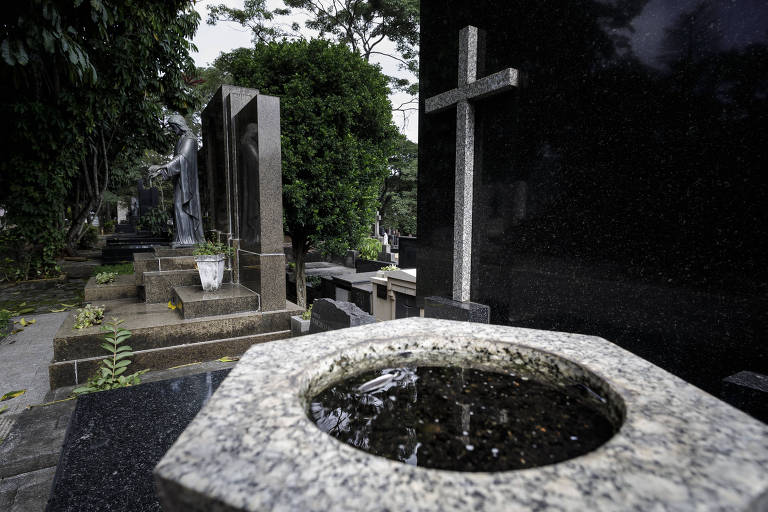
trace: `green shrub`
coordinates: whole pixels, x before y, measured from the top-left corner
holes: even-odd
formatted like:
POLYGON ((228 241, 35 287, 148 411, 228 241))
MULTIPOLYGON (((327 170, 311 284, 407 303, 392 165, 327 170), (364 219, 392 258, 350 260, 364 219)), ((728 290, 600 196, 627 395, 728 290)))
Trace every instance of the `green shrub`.
POLYGON ((310 286, 314 288, 319 287, 322 281, 322 280, 321 276, 313 275, 311 276, 307 276, 306 279, 306 283, 310 286))
POLYGON ((107 234, 114 233, 116 226, 116 222, 113 220, 108 220, 104 222, 103 229, 105 234, 107 234))
POLYGON ((95 276, 95 280, 97 284, 107 284, 115 281, 118 275, 118 272, 110 272, 106 271, 108 272, 103 272, 99 273, 95 276))
POLYGON ((132 335, 129 330, 119 327, 123 321, 113 317, 112 322, 107 323, 101 328, 106 332, 105 341, 101 346, 109 353, 108 357, 102 360, 96 374, 91 377, 84 386, 74 389, 72 394, 79 395, 93 392, 113 389, 135 385, 140 383, 140 376, 149 370, 139 371, 127 376, 123 375, 131 363, 130 357, 134 355, 130 346, 121 344, 132 335))
POLYGON ((311 320, 312 306, 311 304, 308 309, 301 314, 301 318, 304 320, 311 320))
POLYGON ((98 231, 96 227, 92 225, 89 225, 82 236, 79 243, 79 247, 83 249, 89 249, 95 247, 98 242, 98 231))
POLYGON ((226 244, 218 242, 208 241, 197 245, 194 250, 193 255, 197 256, 208 255, 215 255, 222 254, 232 256, 233 252, 231 248, 226 244))
POLYGON ((74 324, 74 329, 81 329, 100 324, 103 319, 104 307, 94 306, 90 304, 86 304, 86 306, 77 310, 76 318, 74 324))
POLYGON ((381 253, 382 246, 378 239, 371 238, 364 238, 358 246, 358 251, 362 259, 367 260, 376 260, 380 251, 381 253))
POLYGON ((58 252, 54 246, 46 248, 41 243, 33 243, 24 238, 19 229, 15 228, 0 229, 0 282, 7 281, 19 281, 60 276, 61 268, 56 264, 55 257, 58 252))
POLYGON ((169 225, 170 217, 167 211, 159 205, 150 210, 140 218, 138 225, 139 229, 143 230, 150 231, 152 235, 157 237, 164 236, 169 236, 171 233, 171 229, 169 225))
POLYGON ((389 265, 384 267, 383 267, 379 270, 384 271, 391 271, 400 270, 398 269, 400 268, 395 265, 389 265))

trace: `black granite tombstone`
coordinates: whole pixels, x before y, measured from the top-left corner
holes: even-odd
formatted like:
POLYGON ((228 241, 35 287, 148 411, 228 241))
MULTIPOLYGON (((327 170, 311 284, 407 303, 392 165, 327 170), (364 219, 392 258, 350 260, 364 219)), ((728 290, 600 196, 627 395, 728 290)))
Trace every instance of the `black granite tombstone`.
POLYGON ((147 214, 151 210, 160 204, 160 196, 159 189, 153 186, 148 188, 145 188, 143 180, 139 179, 137 182, 138 206, 138 214, 139 218, 147 214))
POLYGON ((214 230, 225 236, 233 232, 231 227, 234 205, 232 201, 236 188, 233 170, 235 165, 232 132, 233 117, 258 93, 258 90, 228 85, 222 85, 215 93, 201 114, 202 132, 205 159, 204 174, 200 176, 201 192, 205 198, 201 205, 204 217, 208 217, 214 230))
POLYGON ((229 373, 228 369, 81 396, 70 421, 58 464, 47 511, 120 511, 133 512, 162 510, 156 496, 152 471, 157 463, 229 373))
POLYGON ((323 298, 315 300, 312 307, 312 312, 310 326, 310 334, 351 327, 372 323, 376 321, 374 317, 366 313, 352 303, 323 298))
POLYGON ((768 374, 768 345, 763 341, 768 328, 768 274, 762 244, 768 237, 768 186, 763 176, 768 160, 768 97, 766 91, 768 6, 764 2, 694 1, 571 2, 519 0, 425 0, 421 1, 420 80, 417 289, 420 296, 452 296, 454 177, 457 159, 457 107, 426 114, 424 101, 457 87, 460 30, 468 26, 478 27, 477 79, 511 68, 520 71, 517 87, 496 96, 475 100, 470 286, 470 299, 490 306, 494 323, 592 334, 604 337, 715 394, 722 378, 745 369, 768 374))

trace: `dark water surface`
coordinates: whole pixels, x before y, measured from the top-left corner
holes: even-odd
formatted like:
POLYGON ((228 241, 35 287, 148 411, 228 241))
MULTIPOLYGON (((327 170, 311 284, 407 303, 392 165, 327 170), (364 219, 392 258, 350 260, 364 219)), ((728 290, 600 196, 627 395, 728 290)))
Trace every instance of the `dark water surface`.
POLYGON ((454 367, 423 366, 381 369, 354 376, 323 391, 312 400, 308 415, 322 430, 342 441, 367 452, 409 464, 431 468, 462 471, 500 471, 540 466, 565 460, 592 451, 610 439, 619 428, 608 418, 606 400, 584 386, 557 386, 514 375, 454 367))

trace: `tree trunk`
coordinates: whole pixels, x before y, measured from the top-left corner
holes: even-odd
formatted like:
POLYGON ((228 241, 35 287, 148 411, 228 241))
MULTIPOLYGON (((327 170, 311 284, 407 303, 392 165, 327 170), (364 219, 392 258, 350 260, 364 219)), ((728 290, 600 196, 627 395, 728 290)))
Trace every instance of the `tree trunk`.
POLYGON ((305 237, 300 236, 296 237, 292 237, 292 246, 296 269, 296 289, 297 305, 302 308, 307 309, 306 298, 306 285, 305 262, 306 246, 305 237))

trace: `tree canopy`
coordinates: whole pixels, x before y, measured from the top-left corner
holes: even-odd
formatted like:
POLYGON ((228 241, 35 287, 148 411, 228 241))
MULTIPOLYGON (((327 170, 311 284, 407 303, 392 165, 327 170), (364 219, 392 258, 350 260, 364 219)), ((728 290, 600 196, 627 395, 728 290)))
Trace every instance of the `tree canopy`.
MULTIPOLYGON (((319 32, 320 38, 329 39, 344 44, 368 61, 373 54, 396 60, 402 68, 414 74, 418 72, 417 48, 419 35, 419 0, 282 0, 286 7, 271 10, 266 7, 266 0, 245 0, 243 9, 229 7, 224 4, 209 7, 208 24, 214 24, 221 20, 236 22, 252 30, 254 43, 260 44, 287 38, 301 38, 298 24, 281 23, 280 19, 296 10, 307 16, 306 27, 319 32), (384 51, 382 47, 387 39, 395 45, 395 52, 384 51)), ((391 85, 412 95, 417 93, 417 85, 406 79, 390 77, 391 85)))
POLYGON ((185 112, 192 106, 193 99, 185 82, 185 71, 194 69, 189 53, 199 17, 189 0, 143 3, 136 2, 76 1, 64 4, 50 0, 10 3, 4 10, 5 21, 0 27, 0 71, 7 79, 0 86, 0 115, 5 119, 0 134, 10 150, 0 164, 0 203, 5 209, 8 223, 16 226, 16 235, 27 243, 43 251, 43 262, 48 261, 65 242, 71 247, 76 244, 89 213, 99 208, 111 175, 122 167, 113 163, 152 148, 168 148, 169 140, 161 130, 164 107, 185 112))
POLYGON ((380 187, 388 172, 388 161, 397 133, 391 119, 391 106, 388 99, 387 81, 377 66, 371 65, 344 45, 321 40, 260 44, 251 50, 242 48, 221 56, 214 66, 225 71, 235 85, 258 88, 262 93, 281 96, 281 129, 283 173, 283 201, 286 231, 291 235, 297 266, 297 295, 300 305, 304 305, 304 255, 311 245, 319 246, 327 252, 336 253, 356 244, 368 231, 374 216, 380 187))

